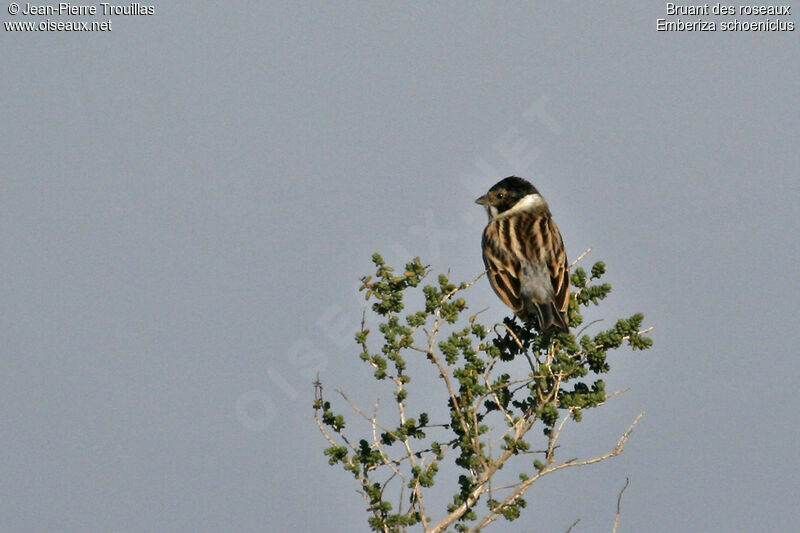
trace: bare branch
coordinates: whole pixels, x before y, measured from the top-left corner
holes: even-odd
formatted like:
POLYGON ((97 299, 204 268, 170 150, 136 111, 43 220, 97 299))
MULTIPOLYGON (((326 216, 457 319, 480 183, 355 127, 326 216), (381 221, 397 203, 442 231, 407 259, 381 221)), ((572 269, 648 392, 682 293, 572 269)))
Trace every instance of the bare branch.
MULTIPOLYGON (((635 336, 639 336, 648 333, 654 329, 654 325, 642 330, 635 333, 635 336)), ((622 339, 625 340, 629 340, 630 336, 625 335, 622 339)))
POLYGON ((599 323, 603 321, 603 319, 597 319, 592 321, 587 324, 576 333, 575 336, 577 339, 581 335, 591 326, 597 323, 599 323))
POLYGON ((620 516, 620 509, 622 497, 625 490, 628 486, 629 482, 629 478, 626 477, 626 481, 624 485, 620 491, 618 495, 617 507, 612 533, 616 533, 618 527, 620 516))
POLYGON ((493 328, 494 332, 499 335, 497 331, 497 326, 503 326, 513 338, 521 351, 524 349, 522 344, 517 336, 513 330, 508 326, 504 323, 496 323, 493 328))
POLYGON ((479 274, 470 282, 466 283, 462 286, 457 287, 448 293, 441 301, 443 302, 450 298, 454 294, 460 291, 468 289, 480 280, 480 278, 487 274, 488 270, 484 270, 479 274))
POLYGON ((592 248, 588 248, 575 259, 570 265, 570 269, 572 268, 579 262, 587 255, 591 252, 592 248))
POLYGON ((508 505, 519 499, 528 489, 533 483, 543 476, 562 469, 577 466, 582 466, 596 463, 616 456, 621 453, 635 426, 642 417, 644 413, 640 413, 622 435, 613 450, 601 456, 581 461, 569 460, 552 467, 545 468, 534 476, 527 479, 520 483, 518 488, 514 491, 499 505, 485 516, 474 530, 479 531, 487 525, 500 517, 499 511, 508 505))
MULTIPOLYGON (((390 429, 384 426, 377 422, 376 416, 370 417, 349 398, 343 390, 336 388, 335 392, 339 393, 342 397, 350 406, 353 410, 364 418, 364 419, 388 433, 392 434, 392 436, 397 436, 392 433, 390 429)), ((378 405, 380 400, 378 399, 375 406, 375 413, 377 414, 378 405)))
MULTIPOLYGON (((489 393, 491 395, 496 406, 501 412, 509 424, 513 424, 513 419, 505 408, 497 395, 497 390, 492 385, 488 369, 483 375, 484 381, 488 392, 480 397, 477 403, 481 406, 489 393)), ((506 383, 504 388, 509 387, 506 383)), ((487 368, 491 368, 488 364, 487 368)))
POLYGON ((477 312, 469 318, 470 324, 474 323, 474 321, 477 317, 479 315, 490 309, 489 307, 485 307, 477 312))
POLYGON ((640 413, 619 439, 614 449, 606 454, 605 455, 582 461, 571 461, 560 464, 546 471, 547 474, 563 468, 575 466, 581 466, 596 463, 618 455, 622 452, 635 426, 639 421, 643 417, 644 413, 640 413))
POLYGON ((560 437, 563 428, 567 421, 569 420, 576 408, 568 408, 568 413, 564 416, 559 424, 557 429, 554 433, 551 444, 552 445, 548 447, 547 454, 548 459, 551 456, 555 449, 555 445, 560 437))
POLYGON ((328 433, 319 417, 315 414, 314 418, 322 434, 327 441, 333 446, 338 447, 338 445, 332 438, 328 433))
MULTIPOLYGON (((628 392, 631 389, 627 387, 626 388, 620 389, 606 395, 606 400, 607 400, 618 395, 628 392)), ((601 403, 597 405, 601 405, 605 403, 606 402, 601 403)))

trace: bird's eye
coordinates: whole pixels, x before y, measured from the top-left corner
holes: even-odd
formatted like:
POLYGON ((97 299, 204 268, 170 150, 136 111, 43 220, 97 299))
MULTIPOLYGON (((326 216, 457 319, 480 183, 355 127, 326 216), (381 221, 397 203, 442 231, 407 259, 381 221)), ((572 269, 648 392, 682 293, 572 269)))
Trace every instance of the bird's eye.
POLYGON ((499 192, 495 194, 498 199, 502 199, 504 197, 504 193, 500 192, 499 192))

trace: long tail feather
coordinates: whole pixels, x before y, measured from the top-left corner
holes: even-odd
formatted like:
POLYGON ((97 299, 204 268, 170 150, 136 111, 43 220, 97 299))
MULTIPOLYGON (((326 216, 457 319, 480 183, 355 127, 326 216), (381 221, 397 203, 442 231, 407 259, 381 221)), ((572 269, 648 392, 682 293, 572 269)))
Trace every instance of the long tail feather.
POLYGON ((539 328, 543 333, 556 332, 568 332, 569 328, 566 322, 566 316, 557 310, 554 303, 537 305, 536 308, 539 328))

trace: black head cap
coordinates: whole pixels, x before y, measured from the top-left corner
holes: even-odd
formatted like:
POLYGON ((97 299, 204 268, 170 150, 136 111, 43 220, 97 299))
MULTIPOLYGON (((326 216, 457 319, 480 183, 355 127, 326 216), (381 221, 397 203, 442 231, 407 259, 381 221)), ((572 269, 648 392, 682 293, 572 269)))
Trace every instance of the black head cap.
POLYGON ((501 213, 515 205, 519 200, 528 195, 533 194, 538 194, 537 189, 529 182, 522 178, 511 176, 500 181, 490 188, 487 193, 476 200, 476 203, 491 208, 489 212, 501 213))
POLYGON ((523 197, 529 194, 534 194, 538 193, 537 189, 529 182, 521 177, 511 176, 500 181, 491 187, 490 191, 503 190, 516 193, 519 197, 523 197))

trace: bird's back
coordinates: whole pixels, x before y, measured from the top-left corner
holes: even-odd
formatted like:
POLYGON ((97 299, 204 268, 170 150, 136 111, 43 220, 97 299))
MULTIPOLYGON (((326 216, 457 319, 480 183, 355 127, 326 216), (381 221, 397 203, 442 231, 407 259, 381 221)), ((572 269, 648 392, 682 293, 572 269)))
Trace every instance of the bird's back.
POLYGON ((542 329, 553 327, 560 330, 566 330, 566 314, 569 298, 569 269, 561 235, 551 216, 547 205, 543 203, 529 208, 498 216, 489 221, 483 235, 483 259, 488 272, 491 285, 500 298, 523 320, 530 320, 534 314, 538 315, 542 329))

